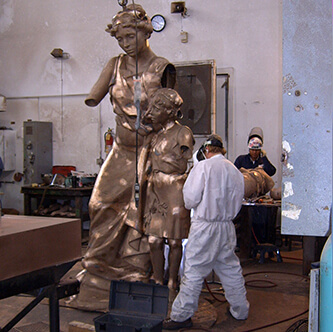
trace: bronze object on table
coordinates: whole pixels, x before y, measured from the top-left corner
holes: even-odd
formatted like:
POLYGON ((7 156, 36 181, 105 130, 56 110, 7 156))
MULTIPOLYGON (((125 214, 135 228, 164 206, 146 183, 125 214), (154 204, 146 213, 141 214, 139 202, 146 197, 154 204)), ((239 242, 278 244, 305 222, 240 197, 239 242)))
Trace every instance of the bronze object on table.
POLYGON ((244 177, 244 198, 248 199, 249 198, 254 198, 259 196, 264 195, 271 190, 274 186, 274 182, 272 178, 265 172, 263 168, 258 167, 254 169, 250 169, 240 168, 240 170, 244 177))
POLYGON ((278 208, 281 206, 281 202, 269 197, 265 196, 274 186, 274 180, 265 172, 263 168, 258 167, 254 169, 239 168, 244 177, 244 202, 240 212, 234 221, 238 232, 240 252, 240 257, 245 258, 250 258, 254 244, 253 240, 270 243, 274 243, 276 234, 276 221, 278 208))

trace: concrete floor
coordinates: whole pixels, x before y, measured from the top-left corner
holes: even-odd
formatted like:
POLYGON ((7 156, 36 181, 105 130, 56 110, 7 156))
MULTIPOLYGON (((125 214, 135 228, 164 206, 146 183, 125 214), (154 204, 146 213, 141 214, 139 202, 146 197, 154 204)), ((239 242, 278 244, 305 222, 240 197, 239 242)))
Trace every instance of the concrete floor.
MULTIPOLYGON (((275 332, 288 331, 307 331, 307 323, 301 324, 308 317, 309 295, 309 287, 310 281, 308 276, 302 276, 302 252, 301 243, 295 242, 289 252, 288 248, 281 248, 283 263, 278 263, 275 258, 266 258, 264 264, 259 264, 259 257, 246 259, 241 261, 246 282, 248 297, 251 306, 249 317, 246 321, 236 321, 228 313, 228 305, 225 301, 220 286, 212 274, 206 278, 211 293, 204 287, 200 299, 198 312, 193 317, 194 327, 187 331, 228 331, 232 332, 249 331, 275 332), (294 327, 300 323, 299 329, 294 327)), ((38 305, 14 327, 11 331, 34 332, 40 332, 49 331, 48 322, 48 300, 44 300, 38 305)), ((101 314, 96 312, 86 312, 62 306, 60 310, 60 323, 62 332, 70 331, 74 321, 88 324, 91 328, 94 324, 93 319, 101 314)), ((0 301, 0 326, 4 326, 15 314, 33 299, 27 295, 20 295, 9 298, 0 301)), ((74 269, 80 269, 80 264, 68 273, 73 274, 74 269)))

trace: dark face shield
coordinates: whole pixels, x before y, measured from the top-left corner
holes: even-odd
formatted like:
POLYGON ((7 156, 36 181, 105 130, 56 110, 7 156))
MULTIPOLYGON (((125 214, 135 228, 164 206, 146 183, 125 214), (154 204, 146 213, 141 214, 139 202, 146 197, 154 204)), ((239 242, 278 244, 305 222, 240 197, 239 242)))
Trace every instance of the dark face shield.
POLYGON ((202 160, 206 159, 204 152, 205 148, 205 147, 203 144, 199 149, 197 153, 196 157, 198 161, 202 161, 202 160))

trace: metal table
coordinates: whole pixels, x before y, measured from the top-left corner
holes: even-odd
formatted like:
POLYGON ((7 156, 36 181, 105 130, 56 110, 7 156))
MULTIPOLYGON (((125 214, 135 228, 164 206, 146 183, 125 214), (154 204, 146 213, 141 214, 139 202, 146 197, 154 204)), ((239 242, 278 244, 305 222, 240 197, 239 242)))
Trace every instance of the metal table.
MULTIPOLYGON (((22 310, 2 328, 0 326, 0 332, 5 332, 9 331, 37 305, 47 296, 49 299, 49 323, 51 332, 60 332, 59 313, 59 300, 65 296, 60 295, 62 290, 64 287, 59 284, 61 279, 73 266, 78 260, 74 260, 68 262, 34 271, 8 279, 0 281, 0 299, 7 298, 22 293, 26 293, 40 289, 39 295, 33 300, 22 310)), ((79 285, 78 284, 71 287, 66 285, 67 289, 72 289, 71 292, 66 291, 66 297, 77 293, 79 285)))
POLYGON ((276 234, 276 221, 278 209, 281 207, 281 202, 276 203, 243 203, 241 210, 235 220, 236 228, 238 224, 240 255, 241 258, 249 258, 255 242, 253 241, 254 233, 260 243, 268 243, 275 244, 276 234))

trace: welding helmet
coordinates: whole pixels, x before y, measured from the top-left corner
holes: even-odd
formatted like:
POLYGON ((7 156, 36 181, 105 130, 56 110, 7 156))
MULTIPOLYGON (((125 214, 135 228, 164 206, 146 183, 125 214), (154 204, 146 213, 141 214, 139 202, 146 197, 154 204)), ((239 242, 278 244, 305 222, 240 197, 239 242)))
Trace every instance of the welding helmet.
POLYGON ((248 148, 251 150, 261 150, 262 148, 262 144, 263 146, 261 139, 257 137, 254 137, 250 139, 248 144, 248 148))
POLYGON ((255 127, 253 128, 252 128, 249 134, 248 140, 248 144, 251 138, 252 139, 253 137, 257 137, 262 141, 262 145, 264 140, 263 138, 264 138, 263 134, 263 130, 259 127, 255 127))

